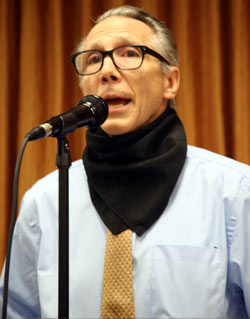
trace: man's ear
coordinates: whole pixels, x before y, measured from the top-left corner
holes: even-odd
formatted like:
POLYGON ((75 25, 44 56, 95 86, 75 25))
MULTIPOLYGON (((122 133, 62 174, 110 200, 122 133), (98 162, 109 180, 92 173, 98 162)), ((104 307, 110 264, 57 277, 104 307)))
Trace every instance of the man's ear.
POLYGON ((173 66, 165 73, 164 74, 164 97, 167 99, 174 99, 177 93, 179 88, 180 76, 180 72, 178 67, 174 66, 173 66))

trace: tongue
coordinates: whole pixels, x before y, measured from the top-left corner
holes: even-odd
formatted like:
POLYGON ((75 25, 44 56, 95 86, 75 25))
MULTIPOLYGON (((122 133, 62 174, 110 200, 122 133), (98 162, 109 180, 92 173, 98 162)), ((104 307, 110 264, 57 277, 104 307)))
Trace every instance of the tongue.
POLYGON ((118 98, 116 99, 110 99, 106 100, 107 104, 110 106, 121 106, 125 105, 130 101, 127 99, 118 98))

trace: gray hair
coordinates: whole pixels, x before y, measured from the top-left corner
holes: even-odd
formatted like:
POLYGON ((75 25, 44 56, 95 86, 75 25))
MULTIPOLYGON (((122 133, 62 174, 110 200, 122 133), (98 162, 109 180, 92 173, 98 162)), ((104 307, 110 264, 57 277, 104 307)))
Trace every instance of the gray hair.
MULTIPOLYGON (((111 9, 105 12, 96 19, 96 24, 98 24, 108 17, 116 16, 120 16, 132 18, 141 21, 150 27, 155 33, 155 37, 152 38, 150 42, 159 52, 165 59, 169 61, 170 66, 179 66, 179 62, 177 46, 175 41, 170 30, 166 26, 165 24, 145 11, 139 8, 132 6, 128 5, 124 5, 116 8, 111 9)), ((87 35, 80 41, 76 49, 76 52, 80 51, 84 47, 87 35)), ((168 72, 169 67, 166 63, 160 62, 163 72, 168 72)), ((169 104, 172 108, 176 109, 175 99, 169 100, 169 104)))

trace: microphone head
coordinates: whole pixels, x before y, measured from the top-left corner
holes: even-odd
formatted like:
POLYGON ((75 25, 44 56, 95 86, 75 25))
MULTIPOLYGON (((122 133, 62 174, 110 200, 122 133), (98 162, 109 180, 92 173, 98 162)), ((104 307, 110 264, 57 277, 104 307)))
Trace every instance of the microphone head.
POLYGON ((90 108, 93 113, 94 117, 94 120, 90 122, 89 127, 96 127, 101 125, 107 118, 109 113, 109 109, 107 104, 105 100, 98 96, 94 95, 89 95, 80 99, 76 107, 87 106, 90 108))

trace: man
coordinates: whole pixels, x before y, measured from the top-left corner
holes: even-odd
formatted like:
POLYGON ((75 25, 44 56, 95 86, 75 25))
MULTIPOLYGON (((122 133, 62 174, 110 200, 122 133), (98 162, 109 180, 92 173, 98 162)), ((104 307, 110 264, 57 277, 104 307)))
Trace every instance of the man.
MULTIPOLYGON (((69 181, 70 217, 70 318, 101 318, 102 304, 106 234, 111 234, 114 238, 132 229, 133 277, 133 303, 135 318, 250 318, 250 168, 232 160, 195 147, 187 147, 184 129, 174 110, 174 99, 179 87, 179 73, 176 47, 171 35, 163 24, 142 10, 127 5, 107 12, 97 20, 96 24, 80 44, 72 60, 81 79, 81 88, 84 95, 95 94, 105 99, 109 107, 109 116, 100 129, 90 129, 87 134, 87 146, 82 159, 72 164, 69 181)), ((37 182, 25 195, 15 231, 12 255, 9 300, 9 318, 57 318, 57 171, 37 182)), ((126 314, 116 314, 112 318, 126 318, 126 314)))

